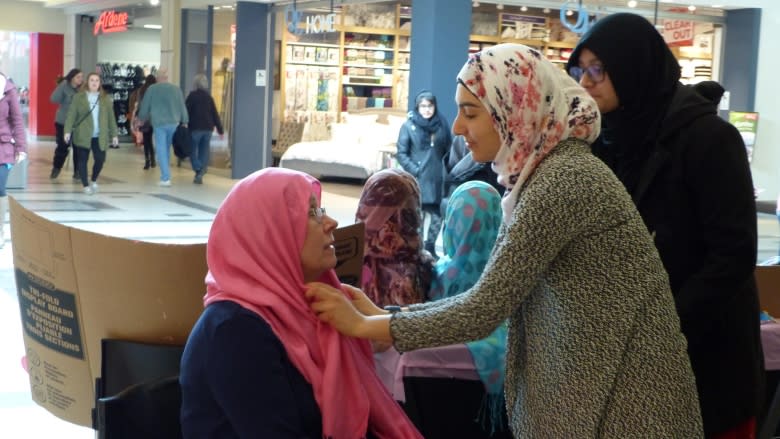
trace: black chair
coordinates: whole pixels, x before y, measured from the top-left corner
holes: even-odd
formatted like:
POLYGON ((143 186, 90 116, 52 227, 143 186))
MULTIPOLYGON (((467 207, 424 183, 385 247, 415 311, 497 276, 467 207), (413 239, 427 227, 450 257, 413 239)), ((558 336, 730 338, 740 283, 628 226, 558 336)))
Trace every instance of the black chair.
MULTIPOLYGON (((181 358, 184 347, 180 345, 165 345, 115 339, 102 339, 101 344, 101 376, 96 380, 95 389, 96 400, 93 412, 93 428, 97 430, 99 439, 113 439, 127 437, 157 437, 148 435, 138 436, 115 436, 133 419, 139 422, 139 427, 161 424, 170 420, 178 425, 181 400, 178 379, 181 358), (162 418, 146 420, 141 416, 146 416, 144 407, 158 405, 162 418), (176 377, 175 386, 170 381, 171 377, 176 377), (168 415, 176 410, 173 419, 168 415)), ((181 437, 180 430, 178 436, 159 436, 171 438, 181 437)))
POLYGON ((506 424, 492 434, 479 421, 481 405, 486 393, 482 381, 447 378, 417 377, 406 376, 403 380, 405 397, 404 410, 423 436, 427 439, 467 438, 472 439, 512 439, 512 434, 506 424))
POLYGON ((182 438, 180 420, 181 394, 178 375, 176 375, 131 386, 114 396, 99 398, 96 405, 96 411, 98 439, 177 439, 182 438))

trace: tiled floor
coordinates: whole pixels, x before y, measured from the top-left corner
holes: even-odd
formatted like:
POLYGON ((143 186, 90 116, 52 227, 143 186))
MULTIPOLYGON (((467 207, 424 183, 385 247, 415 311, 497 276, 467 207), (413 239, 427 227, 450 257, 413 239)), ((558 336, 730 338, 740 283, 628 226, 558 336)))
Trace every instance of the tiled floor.
MULTIPOLYGON (((193 185, 193 172, 185 166, 172 169, 173 187, 158 188, 159 173, 156 169, 142 171, 143 153, 130 145, 109 152, 107 163, 100 179, 100 193, 91 196, 82 194, 80 184, 71 180, 71 169, 64 170, 56 182, 48 179, 53 148, 51 142, 38 142, 31 145, 28 187, 24 190, 10 190, 10 194, 25 206, 54 221, 95 232, 136 239, 160 242, 205 242, 216 209, 234 183, 226 171, 213 169, 205 176, 203 185, 193 185)), ((0 367, 0 438, 34 438, 84 439, 94 437, 94 431, 61 420, 35 404, 30 397, 28 379, 19 362, 24 352, 16 291, 13 274, 11 242, 0 250, 0 367)), ((323 205, 342 224, 352 224, 361 185, 329 182, 324 184, 323 205)), ((774 215, 759 214, 758 220, 760 236, 758 261, 762 261, 778 254, 780 228, 774 215)), ((8 236, 8 224, 4 227, 8 236)))

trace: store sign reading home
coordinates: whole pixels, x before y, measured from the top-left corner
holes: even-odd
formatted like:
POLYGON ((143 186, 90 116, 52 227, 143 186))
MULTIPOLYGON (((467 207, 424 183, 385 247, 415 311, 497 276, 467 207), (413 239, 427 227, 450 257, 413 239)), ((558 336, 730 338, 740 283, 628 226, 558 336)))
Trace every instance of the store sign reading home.
POLYGON ((126 12, 117 12, 113 10, 109 10, 101 13, 98 19, 95 23, 93 33, 96 36, 102 33, 122 32, 127 30, 128 20, 129 14, 126 12))
POLYGON ((299 11, 293 6, 289 5, 285 11, 285 17, 288 31, 296 35, 307 34, 312 34, 332 32, 336 31, 335 26, 336 16, 334 13, 326 14, 309 15, 305 17, 305 27, 299 26, 304 17, 304 13, 299 11))

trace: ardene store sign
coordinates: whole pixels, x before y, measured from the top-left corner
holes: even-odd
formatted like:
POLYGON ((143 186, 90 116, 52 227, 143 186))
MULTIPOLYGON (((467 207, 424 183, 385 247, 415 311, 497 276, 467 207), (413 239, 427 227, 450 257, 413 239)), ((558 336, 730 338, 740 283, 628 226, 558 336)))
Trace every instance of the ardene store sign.
POLYGON ((93 33, 96 36, 102 33, 124 32, 128 30, 129 13, 125 12, 120 12, 112 10, 108 10, 101 13, 94 26, 93 33))

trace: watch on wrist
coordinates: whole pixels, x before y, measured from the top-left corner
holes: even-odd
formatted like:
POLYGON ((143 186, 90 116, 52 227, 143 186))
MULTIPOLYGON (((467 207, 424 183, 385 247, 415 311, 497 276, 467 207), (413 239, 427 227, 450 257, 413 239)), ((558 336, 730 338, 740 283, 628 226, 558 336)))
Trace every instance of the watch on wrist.
POLYGON ((392 314, 402 311, 402 307, 398 305, 387 305, 382 308, 386 311, 387 311, 392 314))

